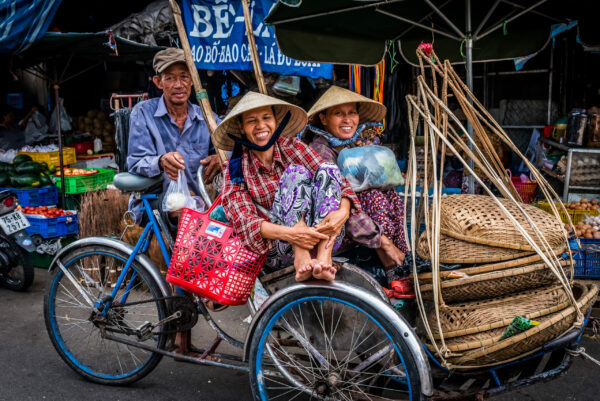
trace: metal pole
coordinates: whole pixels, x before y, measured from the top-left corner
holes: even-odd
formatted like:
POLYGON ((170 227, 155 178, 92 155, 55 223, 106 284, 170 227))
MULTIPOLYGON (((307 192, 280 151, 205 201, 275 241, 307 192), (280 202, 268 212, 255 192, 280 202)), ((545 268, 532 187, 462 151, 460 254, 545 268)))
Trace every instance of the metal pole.
POLYGON ((553 80, 553 60, 554 46, 552 46, 550 52, 549 78, 548 100, 547 109, 547 124, 545 125, 551 125, 551 114, 552 102, 553 80))
MULTIPOLYGON (((473 83, 472 58, 473 42, 471 28, 471 0, 465 0, 466 2, 465 6, 466 10, 466 75, 467 85, 470 92, 473 93, 473 83)), ((468 183, 469 193, 473 194, 475 181, 473 175, 469 175, 467 185, 468 183)), ((470 138, 474 139, 473 128, 471 123, 467 120, 467 132, 470 138)), ((469 158, 468 162, 470 170, 474 171, 474 164, 472 158, 469 158)), ((473 151, 473 144, 469 140, 469 149, 473 151)), ((473 104, 472 98, 469 98, 469 103, 473 104)))
POLYGON ((55 107, 58 131, 57 133, 58 137, 59 157, 60 176, 61 188, 61 201, 60 208, 66 208, 65 199, 65 190, 64 169, 63 154, 62 131, 60 117, 60 108, 59 89, 59 85, 56 83, 53 85, 55 93, 55 107))

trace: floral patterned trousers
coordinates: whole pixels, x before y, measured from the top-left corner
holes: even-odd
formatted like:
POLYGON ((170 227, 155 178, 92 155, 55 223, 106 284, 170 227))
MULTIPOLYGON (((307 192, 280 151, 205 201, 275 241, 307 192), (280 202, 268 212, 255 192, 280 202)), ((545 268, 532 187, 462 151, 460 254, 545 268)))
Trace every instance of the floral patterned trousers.
POLYGON ((393 189, 383 191, 376 189, 372 189, 356 193, 359 199, 364 212, 375 222, 381 227, 382 233, 392 241, 396 247, 404 253, 408 253, 404 231, 404 205, 402 196, 393 189))
MULTIPOLYGON (((294 164, 289 165, 281 177, 271 210, 273 217, 273 223, 292 227, 304 216, 307 226, 314 226, 323 220, 329 213, 338 209, 341 203, 342 181, 341 175, 337 165, 330 163, 322 163, 313 176, 304 166, 294 164)), ((293 262, 294 257, 292 245, 284 241, 275 241, 275 246, 271 248, 264 266, 272 270, 290 266, 293 262)), ((333 249, 338 249, 344 236, 344 228, 336 238, 333 249)))

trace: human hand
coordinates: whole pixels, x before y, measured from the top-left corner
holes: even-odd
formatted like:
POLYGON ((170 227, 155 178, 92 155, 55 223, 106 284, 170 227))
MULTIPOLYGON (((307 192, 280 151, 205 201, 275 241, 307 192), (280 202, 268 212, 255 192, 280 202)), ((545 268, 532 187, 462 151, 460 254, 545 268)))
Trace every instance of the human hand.
POLYGON ((220 172, 221 168, 220 160, 218 155, 211 155, 204 159, 199 162, 204 166, 203 173, 203 180, 205 184, 212 182, 213 178, 220 172))
POLYGON ((381 235, 381 244, 380 248, 385 260, 381 260, 383 261, 385 267, 395 265, 403 265, 404 261, 406 255, 402 251, 396 247, 390 239, 384 235, 381 235))
POLYGON ((170 152, 161 156, 159 160, 159 164, 160 168, 164 171, 171 180, 177 181, 178 177, 178 170, 185 170, 184 159, 179 152, 170 152))
POLYGON ((331 242, 335 239, 340 232, 346 221, 348 220, 350 213, 349 201, 344 198, 338 210, 331 212, 319 223, 314 227, 317 231, 328 236, 331 242))
POLYGON ((318 232, 314 227, 309 227, 305 225, 297 225, 292 227, 288 236, 284 240, 292 244, 304 249, 310 250, 314 248, 320 241, 329 239, 329 236, 318 232))

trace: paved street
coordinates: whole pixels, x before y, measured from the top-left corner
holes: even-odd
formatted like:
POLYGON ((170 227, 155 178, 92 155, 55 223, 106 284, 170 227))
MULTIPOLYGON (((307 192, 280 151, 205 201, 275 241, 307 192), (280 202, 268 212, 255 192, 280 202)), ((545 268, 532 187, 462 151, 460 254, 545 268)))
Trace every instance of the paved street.
MULTIPOLYGON (((111 387, 92 384, 82 379, 63 362, 54 349, 46 332, 42 313, 44 288, 48 273, 36 268, 36 280, 29 293, 20 294, 0 288, 0 365, 2 369, 0 376, 0 401, 16 401, 93 400, 104 401, 133 400, 155 401, 218 400, 244 401, 250 399, 248 379, 245 374, 222 369, 210 368, 175 362, 169 358, 164 358, 156 369, 147 377, 135 384, 127 387, 111 387)), ((519 391, 493 398, 500 401, 524 400, 579 401, 596 400, 600 391, 600 368, 588 361, 578 359, 567 375, 549 383, 535 385, 519 391)), ((243 331, 244 327, 243 318, 249 314, 242 307, 232 312, 222 312, 218 318, 228 316, 232 325, 243 331)), ((587 340, 583 344, 591 355, 600 359, 600 344, 587 340)), ((194 342, 200 344, 203 333, 197 330, 194 342)))

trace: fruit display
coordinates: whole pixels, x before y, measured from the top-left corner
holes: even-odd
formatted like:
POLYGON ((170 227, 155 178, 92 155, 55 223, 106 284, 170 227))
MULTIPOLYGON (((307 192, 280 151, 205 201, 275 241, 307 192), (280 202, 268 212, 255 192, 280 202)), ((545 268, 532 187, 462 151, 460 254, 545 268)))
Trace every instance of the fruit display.
POLYGON ((55 167, 44 162, 40 163, 31 160, 31 156, 20 154, 13 158, 12 163, 8 163, 0 162, 0 187, 33 188, 55 184, 50 175, 56 171, 55 167))
POLYGON ((26 215, 32 215, 45 218, 60 217, 71 215, 73 215, 77 212, 69 211, 65 211, 65 210, 53 207, 42 206, 34 207, 28 206, 30 207, 24 207, 20 210, 26 215))
POLYGON ((600 203, 596 200, 588 200, 587 198, 583 198, 579 201, 575 202, 570 202, 565 205, 567 209, 580 210, 598 210, 600 207, 600 203))
MULTIPOLYGON (((64 170, 64 176, 67 177, 87 176, 97 174, 99 170, 93 169, 85 169, 71 168, 65 167, 64 170)), ((60 176, 60 172, 56 172, 54 176, 59 177, 60 176)))
POLYGON ((76 133, 82 133, 89 132, 93 137, 101 139, 103 146, 103 151, 113 152, 116 150, 115 145, 115 129, 114 124, 110 116, 101 111, 95 110, 89 110, 85 115, 73 117, 72 125, 76 133))

